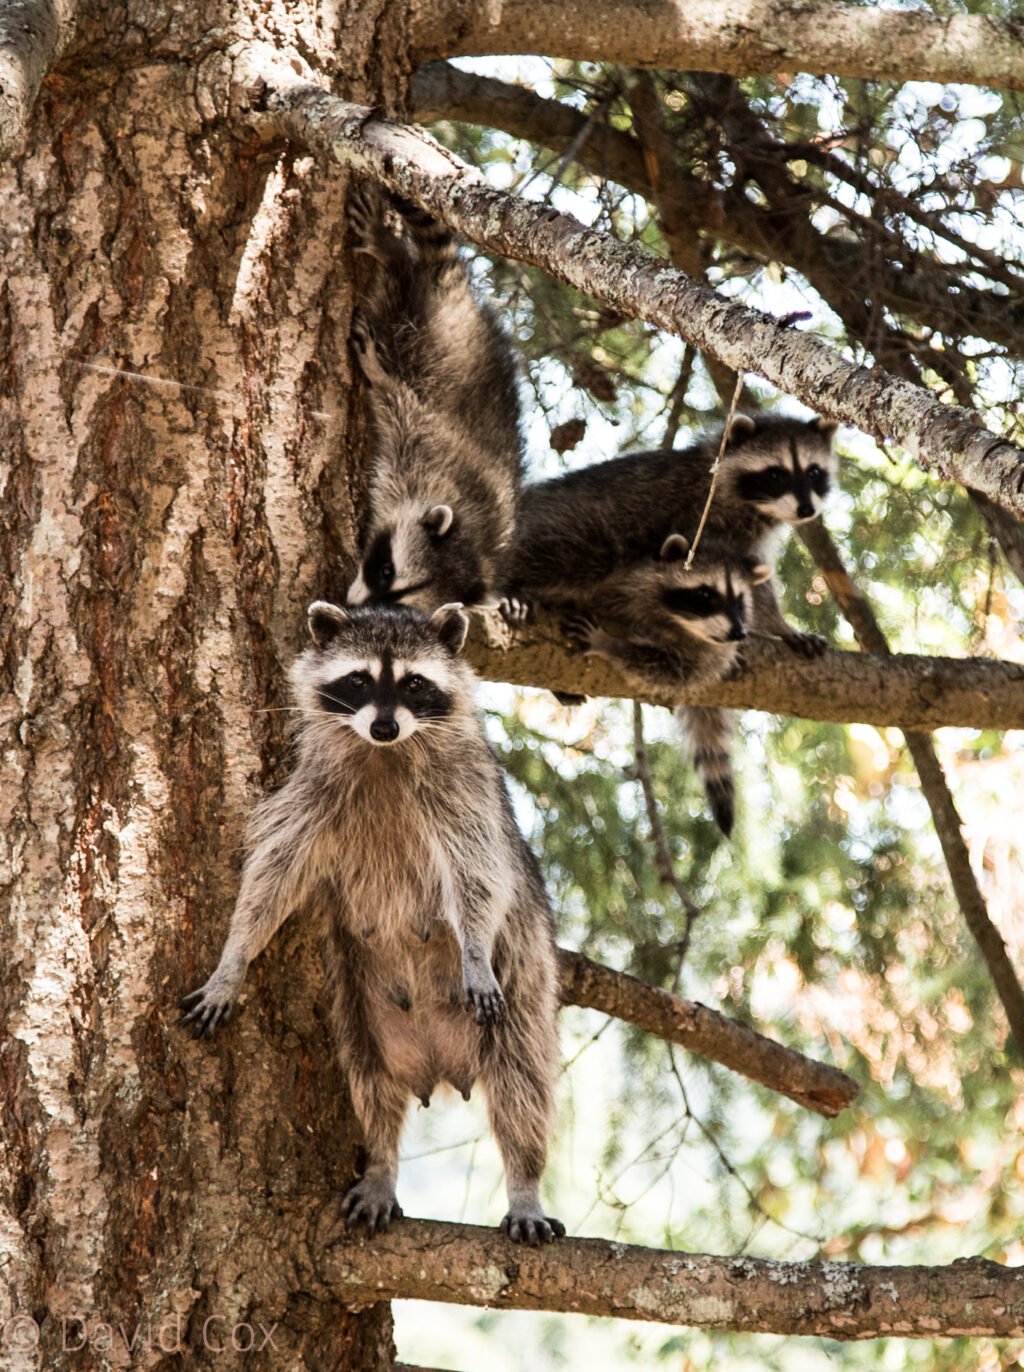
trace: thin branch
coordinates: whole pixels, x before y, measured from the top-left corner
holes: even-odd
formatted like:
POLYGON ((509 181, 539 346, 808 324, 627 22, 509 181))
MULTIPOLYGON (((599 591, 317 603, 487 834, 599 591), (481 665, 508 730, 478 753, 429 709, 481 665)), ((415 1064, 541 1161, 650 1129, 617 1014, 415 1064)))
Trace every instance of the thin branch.
POLYGON ((0 160, 5 159, 15 151, 21 140, 41 82, 73 38, 77 5, 71 0, 5 0, 0 7, 0 160))
MULTIPOLYGON (((1019 1052, 1024 1056, 1024 994, 1000 934, 991 920, 973 872, 961 831, 961 822, 928 732, 905 729, 905 739, 912 756, 936 828, 958 904, 987 965, 1019 1052)), ((819 520, 796 528, 820 569, 862 647, 875 654, 889 654, 889 646, 869 604, 852 581, 829 534, 819 520)))
MULTIPOLYGON (((778 163, 776 203, 760 207, 749 200, 743 184, 717 187, 675 165, 675 176, 684 193, 675 195, 675 208, 691 235, 703 230, 762 261, 775 260, 798 269, 843 320, 849 333, 867 346, 865 296, 901 316, 925 320, 930 328, 992 339, 1014 352, 1021 343, 1020 299, 965 285, 963 271, 912 251, 883 224, 872 220, 858 222, 882 240, 873 243, 870 289, 864 284, 865 246, 818 232, 806 212, 795 217, 790 206, 795 187, 784 167, 794 154, 790 146, 772 143, 758 123, 761 179, 778 163)), ((566 148, 587 116, 558 100, 543 99, 524 87, 466 72, 437 61, 421 67, 413 81, 413 107, 418 120, 458 119, 499 128, 510 134, 559 151, 566 148)), ((579 150, 578 163, 598 177, 609 178, 653 202, 654 197, 643 150, 635 137, 610 127, 598 127, 579 150)), ((910 212, 890 188, 865 179, 870 196, 883 201, 890 211, 910 212)), ((740 139, 745 158, 751 153, 746 137, 740 139)), ((824 198, 819 188, 812 195, 824 198)))
POLYGON ((466 652, 471 666, 485 679, 597 697, 626 697, 672 708, 686 704, 757 710, 833 722, 855 722, 930 730, 948 726, 1003 729, 1024 728, 1024 664, 997 660, 827 651, 811 661, 793 653, 778 640, 766 637, 749 640, 744 646, 745 669, 729 679, 697 688, 682 684, 671 689, 632 681, 608 662, 572 652, 555 618, 538 612, 527 625, 512 630, 496 612, 473 612, 466 652))
POLYGON ((542 53, 580 61, 614 62, 629 66, 721 72, 741 76, 798 71, 875 79, 957 82, 1024 90, 1021 56, 1024 20, 990 15, 951 15, 831 3, 821 0, 812 7, 789 0, 624 0, 521 0, 497 5, 497 11, 474 0, 451 0, 415 9, 411 43, 418 58, 542 53))
POLYGON ((579 221, 501 192, 421 130, 376 118, 369 109, 344 102, 298 78, 288 65, 261 51, 248 50, 235 63, 243 92, 253 106, 252 120, 267 136, 284 135, 319 151, 413 201, 467 239, 490 252, 536 265, 625 316, 642 318, 685 339, 739 371, 755 372, 829 417, 855 425, 880 440, 894 438, 940 476, 977 489, 1003 507, 1024 516, 1024 452, 983 428, 972 412, 941 404, 928 391, 880 370, 855 366, 816 336, 782 327, 768 316, 719 295, 642 251, 582 225, 579 221))
POLYGON ((702 1328, 860 1340, 881 1337, 927 1338, 957 1336, 1018 1337, 1024 1334, 1024 1283, 1019 1270, 975 1257, 936 1267, 872 1267, 840 1262, 793 1262, 664 1251, 595 1239, 563 1239, 544 1249, 514 1248, 500 1231, 473 1226, 405 1219, 372 1240, 354 1237, 326 1245, 319 1236, 334 1227, 333 1213, 301 1247, 309 1256, 308 1282, 320 1282, 352 1304, 401 1299, 418 1299, 500 1309, 528 1309, 608 1316, 702 1328))
POLYGON ((697 1002, 692 1002, 596 963, 581 954, 562 948, 558 949, 561 1003, 593 1008, 714 1061, 826 1117, 834 1117, 854 1099, 860 1089, 841 1069, 814 1061, 697 1002))

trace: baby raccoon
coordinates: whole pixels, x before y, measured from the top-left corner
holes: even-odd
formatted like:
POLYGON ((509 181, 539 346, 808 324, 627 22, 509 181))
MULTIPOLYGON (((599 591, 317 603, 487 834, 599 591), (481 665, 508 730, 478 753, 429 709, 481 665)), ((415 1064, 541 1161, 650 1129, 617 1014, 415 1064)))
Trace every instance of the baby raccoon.
POLYGON ((510 345, 491 311, 475 300, 449 232, 428 215, 396 197, 389 201, 379 189, 368 186, 352 198, 349 218, 358 238, 356 250, 374 259, 373 276, 353 323, 353 342, 368 383, 376 439, 360 568, 347 593, 349 603, 400 602, 430 611, 447 602, 496 607, 495 589, 502 584, 522 476, 522 450, 516 370, 510 345), (401 229, 388 226, 388 205, 398 215, 401 229))
MULTIPOLYGON (((650 555, 676 528, 696 529, 711 488, 711 467, 721 444, 721 431, 685 450, 655 450, 625 455, 523 488, 508 575, 508 598, 519 610, 534 600, 549 604, 571 596, 621 568, 650 555)), ((820 419, 805 421, 784 416, 734 417, 707 520, 707 532, 727 539, 736 551, 761 563, 773 563, 774 545, 784 526, 817 516, 836 476, 837 458, 831 445, 836 425, 820 419)), ((825 649, 824 639, 792 629, 783 618, 769 578, 754 589, 750 628, 781 637, 793 650, 816 656, 825 649)))
MULTIPOLYGON (((668 686, 704 683, 722 679, 736 666, 739 643, 745 638, 750 599, 771 575, 771 567, 736 555, 725 542, 701 536, 692 565, 685 565, 690 545, 684 536, 675 533, 666 539, 657 559, 640 559, 624 566, 593 587, 587 601, 601 625, 588 615, 578 615, 566 624, 571 637, 584 652, 605 657, 621 668, 641 688, 650 683, 668 686)), ((712 707, 682 706, 675 710, 717 825, 728 837, 734 821, 734 788, 728 753, 732 712, 712 707)))
POLYGON ((410 1096, 427 1105, 436 1086, 447 1082, 467 1097, 478 1079, 486 1092, 491 1124, 505 1163, 509 1208, 501 1226, 513 1240, 537 1245, 565 1233, 560 1221, 544 1215, 538 1191, 551 1123, 553 1082, 557 1066, 556 967, 552 917, 537 864, 516 826, 500 769, 485 741, 473 705, 475 678, 458 657, 468 625, 459 605, 445 605, 431 617, 402 606, 341 608, 318 601, 308 611, 313 644, 295 663, 290 676, 300 715, 295 769, 281 790, 263 801, 253 814, 240 891, 219 965, 204 986, 183 999, 183 1023, 207 1038, 230 1015, 249 964, 293 911, 310 902, 327 914, 327 963, 333 1027, 368 1150, 367 1170, 341 1203, 348 1227, 363 1224, 369 1237, 402 1213, 395 1198, 399 1139, 410 1096))

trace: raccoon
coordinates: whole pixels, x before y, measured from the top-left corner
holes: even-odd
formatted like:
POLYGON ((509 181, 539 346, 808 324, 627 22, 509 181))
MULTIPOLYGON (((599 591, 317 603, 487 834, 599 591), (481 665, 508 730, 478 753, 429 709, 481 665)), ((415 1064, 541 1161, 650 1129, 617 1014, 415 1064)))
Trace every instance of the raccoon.
MULTIPOLYGON (((771 576, 771 566, 737 555, 727 543, 702 536, 691 566, 685 565, 691 542, 684 536, 675 533, 665 540, 657 559, 641 559, 624 565, 595 586, 587 600, 595 615, 576 614, 565 623, 572 642, 583 652, 606 657, 622 669, 641 688, 652 683, 672 687, 683 682, 696 685, 723 679, 736 666, 739 644, 745 639, 750 600, 771 576)), ((714 819, 725 836, 730 835, 734 820, 734 788, 728 753, 733 714, 720 708, 683 706, 676 710, 696 770, 702 781, 714 819)))
POLYGON ((505 1163, 509 1208, 501 1226, 513 1241, 536 1245, 564 1234, 564 1225, 543 1213, 538 1191, 550 1128, 557 1057, 557 978, 552 916, 537 863, 517 829, 500 769, 485 741, 473 705, 475 677, 458 657, 468 622, 458 605, 441 606, 431 617, 405 606, 341 607, 318 601, 308 610, 312 645, 293 665, 291 679, 299 716, 296 765, 286 784, 255 810, 238 898, 219 965, 204 986, 184 998, 182 1024, 207 1037, 229 1017, 249 964, 292 911, 310 901, 325 911, 332 1024, 368 1149, 366 1171, 341 1202, 347 1226, 380 1233, 401 1213, 395 1197, 399 1139, 410 1096, 427 1105, 436 1087, 447 1082, 467 1098, 477 1079, 486 1091, 491 1124, 505 1163))
MULTIPOLYGON (((507 599, 522 612, 533 600, 545 605, 565 599, 636 561, 648 558, 674 530, 696 528, 711 489, 711 467, 721 445, 721 431, 684 450, 655 450, 628 454, 523 488, 517 530, 509 561, 507 599)), ((706 533, 727 539, 737 553, 761 563, 773 563, 774 545, 784 526, 817 516, 836 476, 838 462, 831 443, 837 425, 821 419, 806 421, 786 417, 734 417, 706 524, 706 533)), ((790 648, 809 656, 819 655, 827 645, 821 637, 796 630, 785 622, 768 578, 754 588, 750 627, 782 638, 790 648)))
POLYGON ((522 474, 522 446, 517 375, 511 347, 491 310, 475 301, 450 233, 425 213, 368 185, 350 202, 350 220, 357 237, 356 250, 374 259, 372 278, 352 325, 356 355, 367 380, 376 440, 359 571, 347 592, 348 603, 402 603, 430 611, 447 602, 494 608, 513 529, 522 474), (388 226, 389 205, 402 229, 388 226))

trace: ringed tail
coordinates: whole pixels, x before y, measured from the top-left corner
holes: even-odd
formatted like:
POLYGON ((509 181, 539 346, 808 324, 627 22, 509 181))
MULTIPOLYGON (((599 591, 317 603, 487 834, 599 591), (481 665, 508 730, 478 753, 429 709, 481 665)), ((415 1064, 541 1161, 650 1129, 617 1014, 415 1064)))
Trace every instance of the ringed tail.
POLYGON ((731 835, 734 821, 734 785, 728 748, 732 732, 732 719, 729 711, 713 707, 681 706, 674 711, 683 731, 686 746, 696 771, 704 787, 712 815, 718 827, 727 838, 731 835))

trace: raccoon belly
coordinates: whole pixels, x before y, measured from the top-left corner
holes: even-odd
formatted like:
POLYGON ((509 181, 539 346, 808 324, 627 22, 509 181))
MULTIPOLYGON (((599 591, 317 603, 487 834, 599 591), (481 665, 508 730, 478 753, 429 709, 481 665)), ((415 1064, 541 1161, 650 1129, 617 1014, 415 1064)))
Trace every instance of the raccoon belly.
POLYGON ((417 935, 407 936, 401 947, 379 948, 373 963, 374 994, 368 1007, 370 1026, 389 1072, 426 1105, 438 1084, 449 1083, 466 1098, 480 1070, 483 1031, 462 1004, 461 954, 455 937, 445 928, 437 931, 425 945, 417 935))

